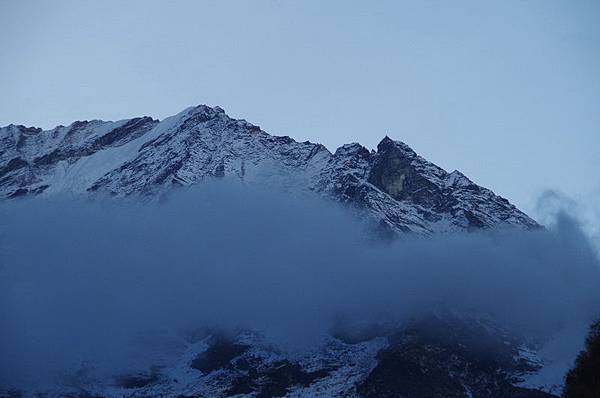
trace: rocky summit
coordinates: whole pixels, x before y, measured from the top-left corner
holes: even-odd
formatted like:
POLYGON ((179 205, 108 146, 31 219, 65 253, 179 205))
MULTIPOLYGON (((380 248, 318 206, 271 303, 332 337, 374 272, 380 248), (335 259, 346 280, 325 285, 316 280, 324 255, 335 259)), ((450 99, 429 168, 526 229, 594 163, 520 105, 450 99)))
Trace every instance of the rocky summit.
POLYGON ((385 137, 373 151, 355 143, 344 145, 331 154, 323 145, 270 135, 248 121, 229 118, 221 108, 199 105, 161 121, 148 117, 142 117, 112 122, 96 120, 76 122, 49 130, 13 125, 0 128, 0 197, 7 199, 38 195, 50 195, 64 192, 121 196, 138 195, 151 196, 163 194, 175 187, 196 184, 211 178, 234 178, 249 184, 265 185, 286 190, 310 191, 358 209, 388 234, 408 232, 428 235, 434 233, 498 227, 537 228, 538 224, 505 199, 474 183, 458 171, 448 172, 421 157, 404 143, 385 137))

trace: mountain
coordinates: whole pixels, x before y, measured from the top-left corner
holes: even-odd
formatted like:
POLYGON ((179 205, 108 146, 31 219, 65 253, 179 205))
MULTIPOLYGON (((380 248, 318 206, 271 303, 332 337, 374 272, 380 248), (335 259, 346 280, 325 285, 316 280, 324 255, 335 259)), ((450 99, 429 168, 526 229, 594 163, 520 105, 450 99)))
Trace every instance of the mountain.
POLYGON ((287 190, 311 191, 362 210, 387 234, 410 232, 421 234, 467 230, 475 228, 514 227, 529 229, 537 228, 538 224, 505 199, 474 183, 458 171, 448 172, 421 157, 405 144, 385 137, 373 152, 357 143, 344 145, 331 154, 323 145, 270 135, 248 121, 229 118, 221 108, 199 105, 161 121, 146 116, 114 122, 98 121, 79 121, 49 130, 13 125, 0 128, 0 197, 7 199, 36 195, 50 195, 63 192, 109 194, 115 196, 143 195, 150 196, 159 195, 175 187, 196 184, 209 178, 235 177, 245 183, 268 185, 287 190))
MULTIPOLYGON (((311 192, 361 211, 388 236, 405 233, 430 234, 505 227, 536 230, 538 224, 505 199, 476 184, 457 170, 449 173, 418 155, 407 144, 385 137, 373 151, 355 143, 344 145, 331 154, 323 145, 270 135, 251 123, 229 118, 221 108, 199 105, 161 121, 146 116, 118 121, 79 121, 49 130, 13 125, 0 128, 0 199, 66 194, 157 197, 177 187, 194 185, 210 179, 227 178, 287 191, 311 192)), ((508 334, 489 320, 468 318, 463 314, 429 314, 403 325, 375 325, 350 335, 341 328, 312 347, 292 353, 282 349, 254 331, 242 330, 224 335, 219 331, 205 331, 183 339, 164 336, 166 346, 173 347, 173 354, 150 369, 100 377, 93 372, 94 364, 86 364, 63 377, 61 384, 45 391, 0 391, 0 397, 40 396, 57 397, 219 397, 224 396, 287 397, 340 397, 483 398, 551 398, 552 386, 536 378, 543 366, 535 352, 540 348, 508 334)))

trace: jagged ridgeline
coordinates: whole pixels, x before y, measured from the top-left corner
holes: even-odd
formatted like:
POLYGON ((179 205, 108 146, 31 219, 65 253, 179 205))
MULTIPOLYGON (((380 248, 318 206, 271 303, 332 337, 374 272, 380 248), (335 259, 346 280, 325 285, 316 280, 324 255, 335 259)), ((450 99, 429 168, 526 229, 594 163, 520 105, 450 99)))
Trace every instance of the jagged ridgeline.
POLYGON ((76 122, 49 130, 13 125, 0 128, 0 197, 7 199, 36 195, 49 195, 63 192, 111 194, 116 196, 141 195, 157 195, 176 187, 199 183, 209 178, 234 177, 250 184, 265 184, 288 190, 308 190, 361 209, 387 233, 411 232, 425 234, 504 226, 510 226, 529 229, 538 227, 537 223, 505 199, 474 183, 458 171, 449 173, 419 156, 404 143, 385 137, 374 152, 358 144, 347 144, 330 153, 323 145, 270 135, 248 121, 229 118, 221 108, 199 105, 161 121, 146 116, 114 122, 96 120, 76 122))

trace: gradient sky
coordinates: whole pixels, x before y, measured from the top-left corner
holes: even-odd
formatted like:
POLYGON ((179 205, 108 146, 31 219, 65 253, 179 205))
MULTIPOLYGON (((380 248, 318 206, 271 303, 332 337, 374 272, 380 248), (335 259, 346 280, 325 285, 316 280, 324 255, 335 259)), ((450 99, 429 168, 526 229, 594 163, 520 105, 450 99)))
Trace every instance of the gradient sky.
POLYGON ((15 123, 49 128, 79 119, 119 119, 145 115, 163 118, 194 104, 221 105, 231 117, 248 119, 270 133, 321 142, 332 151, 341 144, 356 141, 373 149, 384 135, 406 142, 422 155, 450 171, 458 168, 477 183, 487 186, 529 212, 534 210, 537 197, 546 189, 557 189, 579 200, 590 200, 600 189, 600 1, 416 1, 412 2, 288 1, 0 1, 0 125, 15 123))

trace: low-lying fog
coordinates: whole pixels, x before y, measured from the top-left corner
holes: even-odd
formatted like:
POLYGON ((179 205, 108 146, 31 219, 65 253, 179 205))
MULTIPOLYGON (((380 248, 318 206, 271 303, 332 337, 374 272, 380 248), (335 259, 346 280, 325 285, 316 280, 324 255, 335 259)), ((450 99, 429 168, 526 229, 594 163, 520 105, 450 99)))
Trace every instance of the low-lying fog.
POLYGON ((0 209, 0 385, 17 386, 41 382, 52 383, 55 377, 85 364, 92 364, 97 371, 113 374, 133 366, 149 366, 153 358, 140 339, 157 331, 175 334, 199 327, 246 328, 262 331, 275 342, 297 346, 314 343, 342 316, 351 322, 399 321, 433 310, 448 309, 471 314, 489 315, 516 333, 553 341, 557 351, 574 358, 581 346, 588 323, 600 313, 599 265, 596 254, 575 220, 559 212, 550 228, 534 232, 506 231, 404 239, 391 243, 374 243, 365 227, 344 210, 311 197, 293 197, 226 184, 211 184, 174 194, 160 203, 146 204, 111 199, 90 201, 65 197, 4 202, 0 209))

